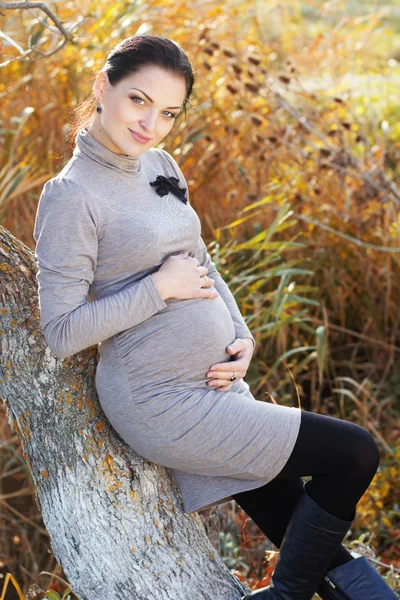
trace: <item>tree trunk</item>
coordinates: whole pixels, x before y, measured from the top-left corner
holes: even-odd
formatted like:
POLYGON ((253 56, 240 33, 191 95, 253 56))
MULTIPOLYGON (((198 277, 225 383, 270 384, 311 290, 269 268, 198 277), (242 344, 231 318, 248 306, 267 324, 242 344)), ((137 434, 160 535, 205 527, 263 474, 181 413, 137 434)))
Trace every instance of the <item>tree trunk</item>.
POLYGON ((183 512, 181 497, 169 469, 150 462, 135 453, 116 433, 102 411, 96 395, 94 376, 98 358, 96 346, 63 360, 53 356, 42 334, 38 303, 35 254, 0 225, 0 394, 6 404, 10 426, 21 439, 24 457, 30 469, 36 489, 36 496, 56 559, 61 565, 74 592, 83 600, 212 600, 235 600, 248 590, 227 568, 206 533, 206 525, 197 513, 190 514, 183 512))

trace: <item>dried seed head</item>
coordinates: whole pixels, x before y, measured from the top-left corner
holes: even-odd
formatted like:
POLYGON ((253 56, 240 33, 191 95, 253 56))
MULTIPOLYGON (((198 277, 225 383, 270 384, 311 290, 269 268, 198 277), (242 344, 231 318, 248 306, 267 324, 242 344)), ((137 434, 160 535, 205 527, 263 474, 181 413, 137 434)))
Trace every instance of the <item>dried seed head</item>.
POLYGON ((214 42, 212 42, 211 45, 214 49, 219 49, 220 47, 220 45, 218 43, 214 42))
POLYGON ((246 89, 254 93, 257 93, 259 90, 259 86, 257 86, 249 82, 246 82, 245 85, 246 89))
POLYGON ((334 97, 333 100, 338 103, 344 103, 344 102, 341 98, 337 97, 334 97))
POLYGON ((227 84, 226 87, 230 93, 234 94, 238 93, 238 90, 231 85, 232 84, 227 84))
POLYGON ((222 53, 226 56, 230 58, 232 58, 236 55, 234 53, 229 50, 225 48, 223 48, 222 51, 222 53))
POLYGON ((252 64, 257 66, 261 63, 261 59, 260 59, 250 56, 249 58, 248 56, 248 61, 252 64))
POLYGON ((320 148, 319 151, 322 156, 330 156, 331 152, 331 150, 324 148, 320 148))
POLYGON ((206 61, 205 62, 204 60, 203 65, 209 72, 212 68, 211 65, 206 61))
POLYGON ((289 84, 291 80, 290 78, 284 75, 280 75, 278 78, 280 81, 286 84, 289 84))
POLYGON ((251 118, 251 120, 255 125, 260 126, 262 125, 262 119, 259 117, 255 115, 252 115, 251 118))
POLYGON ((268 140, 273 143, 277 143, 278 142, 278 138, 275 136, 271 135, 267 137, 268 140))
POLYGON ((345 129, 349 130, 351 128, 351 124, 348 122, 342 122, 341 124, 345 129))
POLYGON ((199 36, 199 40, 208 40, 207 35, 209 31, 209 29, 208 27, 203 25, 204 26, 199 26, 204 28, 203 29, 201 32, 199 36))
POLYGON ((235 63, 231 65, 232 67, 232 68, 237 75, 240 75, 243 71, 243 70, 240 66, 235 63))
POLYGON ((204 52, 210 56, 212 56, 214 53, 214 49, 213 49, 209 47, 205 47, 204 49, 203 47, 203 52, 204 52))

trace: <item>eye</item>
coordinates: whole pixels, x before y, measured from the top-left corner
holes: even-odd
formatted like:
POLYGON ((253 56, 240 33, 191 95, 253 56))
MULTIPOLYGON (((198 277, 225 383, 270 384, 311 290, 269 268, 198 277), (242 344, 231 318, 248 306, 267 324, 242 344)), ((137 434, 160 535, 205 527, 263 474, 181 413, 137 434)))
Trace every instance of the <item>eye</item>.
POLYGON ((133 96, 129 98, 132 100, 139 100, 143 101, 143 99, 137 96, 133 96))
MULTIPOLYGON (((131 96, 130 99, 135 102, 133 103, 140 104, 135 100, 139 100, 143 102, 145 101, 140 97, 136 96, 131 96)), ((171 116, 169 116, 170 119, 174 119, 179 115, 174 113, 173 113, 170 111, 163 111, 171 116)))
POLYGON ((177 114, 173 113, 170 111, 166 111, 164 112, 169 113, 170 117, 171 118, 173 119, 177 117, 177 114))

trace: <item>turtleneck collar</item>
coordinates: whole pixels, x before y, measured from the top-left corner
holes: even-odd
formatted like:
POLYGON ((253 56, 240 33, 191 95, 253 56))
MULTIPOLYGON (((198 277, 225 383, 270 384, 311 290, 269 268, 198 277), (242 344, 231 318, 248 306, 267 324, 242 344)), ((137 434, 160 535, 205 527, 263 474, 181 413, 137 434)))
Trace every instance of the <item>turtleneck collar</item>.
POLYGON ((75 142, 76 144, 73 153, 75 156, 83 155, 103 166, 111 168, 115 170, 122 171, 128 175, 136 177, 140 175, 141 171, 141 161, 140 157, 134 157, 127 155, 114 153, 99 142, 88 132, 86 128, 82 128, 77 134, 75 142))

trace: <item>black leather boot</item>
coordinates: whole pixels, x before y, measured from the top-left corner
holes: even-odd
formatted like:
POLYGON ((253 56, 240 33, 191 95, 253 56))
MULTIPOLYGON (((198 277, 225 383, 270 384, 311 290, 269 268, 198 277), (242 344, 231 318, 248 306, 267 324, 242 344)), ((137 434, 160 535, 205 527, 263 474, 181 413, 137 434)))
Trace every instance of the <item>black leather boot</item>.
POLYGON ((288 524, 281 546, 278 560, 269 587, 260 589, 242 597, 242 600, 311 600, 327 569, 331 560, 355 518, 355 510, 351 521, 344 521, 330 514, 320 507, 306 492, 306 483, 303 487, 303 493, 288 524))
POLYGON ((327 572, 321 585, 317 588, 317 592, 323 600, 398 600, 398 596, 394 593, 365 557, 359 557, 335 568, 327 572))

